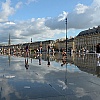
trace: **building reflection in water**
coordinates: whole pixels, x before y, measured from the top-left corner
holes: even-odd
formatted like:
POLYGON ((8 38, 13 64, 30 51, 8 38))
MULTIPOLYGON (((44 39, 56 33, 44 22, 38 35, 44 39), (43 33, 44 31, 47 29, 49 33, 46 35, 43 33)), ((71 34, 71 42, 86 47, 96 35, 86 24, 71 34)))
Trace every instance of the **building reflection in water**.
MULTIPOLYGON (((99 78, 100 74, 100 67, 99 69, 100 65, 100 60, 97 60, 97 56, 94 52, 94 54, 90 54, 78 55, 73 53, 72 55, 68 54, 67 57, 67 63, 65 59, 64 60, 61 53, 48 53, 50 54, 46 53, 41 53, 43 54, 34 54, 30 55, 31 61, 32 63, 32 59, 38 59, 39 63, 40 66, 41 64, 41 62, 42 60, 47 61, 47 65, 50 66, 52 61, 54 61, 60 63, 61 66, 66 66, 66 62, 68 65, 68 63, 73 64, 78 67, 81 71, 86 71, 84 72, 90 73, 94 75, 97 75, 99 78)), ((30 57, 26 57, 28 58, 25 58, 25 68, 27 69, 29 68, 28 59, 30 57)), ((9 65, 10 67, 10 56, 8 56, 9 65)))
POLYGON ((96 54, 86 54, 84 55, 80 55, 68 56, 68 60, 69 62, 74 64, 76 66, 82 71, 95 75, 100 76, 99 73, 100 75, 100 67, 99 69, 100 65, 100 61, 97 61, 97 57, 96 54), (73 58, 74 56, 74 60, 73 58))
POLYGON ((81 71, 86 71, 84 72, 90 73, 94 75, 95 75, 96 71, 95 73, 97 65, 97 60, 96 56, 97 58, 96 54, 92 54, 80 55, 72 54, 74 55, 67 55, 67 63, 66 61, 66 59, 63 58, 61 54, 62 53, 49 54, 49 55, 46 53, 41 53, 43 54, 38 57, 36 55, 34 58, 34 55, 32 59, 39 59, 39 63, 41 66, 41 60, 47 61, 47 65, 50 66, 50 62, 55 61, 61 63, 61 66, 66 66, 66 63, 68 64, 68 63, 73 64, 78 67, 81 71))
MULTIPOLYGON (((61 66, 66 65, 66 66, 68 65, 66 64, 73 64, 77 67, 82 71, 89 73, 93 75, 97 75, 97 77, 100 77, 100 60, 97 60, 97 55, 95 54, 87 54, 81 55, 71 54, 73 55, 68 54, 67 57, 67 61, 65 65, 65 63, 64 59, 63 58, 62 56, 62 60, 62 62, 60 58, 59 60, 60 56, 61 58, 61 55, 57 55, 56 53, 55 58, 58 58, 54 60, 58 62, 61 62, 61 65, 61 66)), ((67 71, 66 72, 67 74, 67 71)))

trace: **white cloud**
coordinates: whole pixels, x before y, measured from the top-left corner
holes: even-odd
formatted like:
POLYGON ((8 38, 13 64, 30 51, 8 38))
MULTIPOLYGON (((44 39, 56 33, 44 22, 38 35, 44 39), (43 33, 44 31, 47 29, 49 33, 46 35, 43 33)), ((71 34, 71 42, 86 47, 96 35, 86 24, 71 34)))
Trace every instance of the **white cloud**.
POLYGON ((67 14, 64 10, 63 13, 58 16, 58 21, 61 21, 66 19, 68 12, 67 14))
POLYGON ((2 6, 1 10, 2 10, 0 13, 0 22, 5 21, 7 21, 9 16, 13 14, 14 13, 14 9, 15 8, 11 7, 10 8, 11 2, 10 0, 6 0, 5 4, 3 1, 2 6))
POLYGON ((16 23, 9 21, 8 21, 3 24, 13 25, 16 23))
POLYGON ((68 89, 68 87, 65 83, 64 81, 58 80, 59 85, 58 83, 59 87, 62 87, 62 90, 68 89))
POLYGON ((19 9, 22 5, 23 3, 22 2, 18 2, 15 7, 17 9, 19 9))
POLYGON ((78 97, 82 97, 87 95, 86 91, 82 88, 78 87, 77 87, 75 91, 76 93, 77 98, 78 97))
POLYGON ((33 2, 37 2, 37 0, 27 0, 27 3, 26 4, 28 5, 33 2))
POLYGON ((57 17, 55 18, 48 18, 45 23, 45 25, 51 29, 52 30, 58 29, 61 30, 65 29, 65 18, 66 18, 68 13, 64 11, 62 11, 64 12, 57 17))
POLYGON ((98 5, 99 7, 100 3, 100 0, 93 0, 92 6, 97 6, 98 5))
POLYGON ((88 8, 89 7, 82 4, 77 4, 75 9, 78 15, 79 14, 84 13, 88 8))
POLYGON ((18 43, 24 42, 22 43, 29 42, 30 42, 30 39, 33 38, 33 41, 44 40, 48 39, 49 37, 49 39, 53 38, 55 34, 58 34, 64 31, 60 30, 57 29, 53 30, 52 30, 46 26, 45 27, 45 23, 46 19, 44 18, 40 18, 36 19, 32 18, 31 20, 16 22, 6 22, 2 24, 0 24, 0 28, 1 26, 0 31, 1 34, 0 39, 3 43, 4 42, 8 43, 8 37, 10 32, 11 39, 11 43, 16 43, 20 42, 18 43))
POLYGON ((15 6, 16 7, 12 7, 12 5, 10 4, 12 4, 11 0, 6 0, 4 3, 3 1, 1 5, 0 18, 0 22, 4 22, 9 20, 9 16, 13 15, 16 11, 18 9, 22 6, 23 3, 22 2, 18 2, 15 6))
POLYGON ((59 16, 55 18, 51 18, 47 19, 46 23, 44 24, 48 27, 50 27, 50 29, 54 29, 52 30, 59 29, 65 29, 65 16, 67 16, 67 23, 68 21, 67 25, 69 30, 69 28, 80 29, 84 29, 96 26, 100 24, 100 18, 99 20, 100 12, 100 1, 98 0, 94 0, 92 4, 89 6, 88 6, 81 4, 77 4, 74 10, 73 11, 73 12, 68 13, 64 11, 63 12, 63 13, 59 15, 59 16))
MULTIPOLYGON (((75 33, 76 31, 76 30, 80 30, 80 29, 84 30, 84 29, 96 26, 100 24, 100 18, 99 20, 100 12, 100 1, 98 0, 94 0, 92 4, 89 6, 81 4, 77 4, 75 8, 72 12, 69 13, 64 11, 56 17, 54 18, 49 17, 47 18, 36 18, 38 19, 32 18, 30 19, 25 21, 21 21, 17 22, 18 21, 11 22, 13 21, 8 21, 9 16, 15 13, 16 10, 23 4, 22 2, 18 2, 15 6, 15 8, 13 7, 11 7, 11 2, 10 0, 6 0, 6 2, 4 3, 2 3, 2 11, 0 13, 0 34, 1 32, 0 38, 0 42, 8 42, 8 35, 10 32, 13 44, 14 43, 19 42, 29 42, 31 37, 32 39, 33 37, 33 41, 40 40, 44 40, 53 38, 56 34, 65 33, 65 19, 67 16, 67 20, 68 32, 70 32, 71 35, 75 33), (74 33, 72 33, 73 31, 74 33)), ((29 2, 34 2, 34 0, 32 0, 27 2, 31 3, 29 2)))
POLYGON ((99 20, 100 12, 100 1, 98 0, 94 0, 92 4, 89 6, 88 6, 81 4, 76 5, 75 11, 71 13, 68 14, 69 22, 69 28, 81 29, 88 28, 100 25, 100 18, 99 20))

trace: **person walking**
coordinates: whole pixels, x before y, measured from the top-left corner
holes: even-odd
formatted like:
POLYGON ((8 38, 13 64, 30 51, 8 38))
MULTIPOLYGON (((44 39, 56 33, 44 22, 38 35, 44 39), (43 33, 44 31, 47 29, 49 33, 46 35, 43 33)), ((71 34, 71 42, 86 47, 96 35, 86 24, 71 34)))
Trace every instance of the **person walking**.
POLYGON ((26 48, 26 55, 28 58, 28 49, 29 49, 27 44, 25 50, 26 48))
POLYGON ((100 43, 98 43, 96 47, 96 50, 98 61, 100 57, 100 43))

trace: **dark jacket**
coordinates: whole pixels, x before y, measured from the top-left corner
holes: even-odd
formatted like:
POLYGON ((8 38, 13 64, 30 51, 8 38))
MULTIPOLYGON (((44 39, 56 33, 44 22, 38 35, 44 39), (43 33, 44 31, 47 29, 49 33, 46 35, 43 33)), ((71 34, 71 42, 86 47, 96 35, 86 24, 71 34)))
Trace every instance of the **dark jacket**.
POLYGON ((100 53, 100 45, 99 43, 96 47, 96 53, 100 53))

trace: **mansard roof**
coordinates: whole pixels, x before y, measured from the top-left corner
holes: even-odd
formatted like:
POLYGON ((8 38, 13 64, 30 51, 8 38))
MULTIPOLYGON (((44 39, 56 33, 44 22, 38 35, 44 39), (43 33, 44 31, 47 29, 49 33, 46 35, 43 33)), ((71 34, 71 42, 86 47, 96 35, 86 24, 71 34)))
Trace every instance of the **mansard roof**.
POLYGON ((83 31, 82 31, 76 36, 81 36, 93 34, 100 33, 100 26, 99 26, 96 28, 90 29, 83 31))

